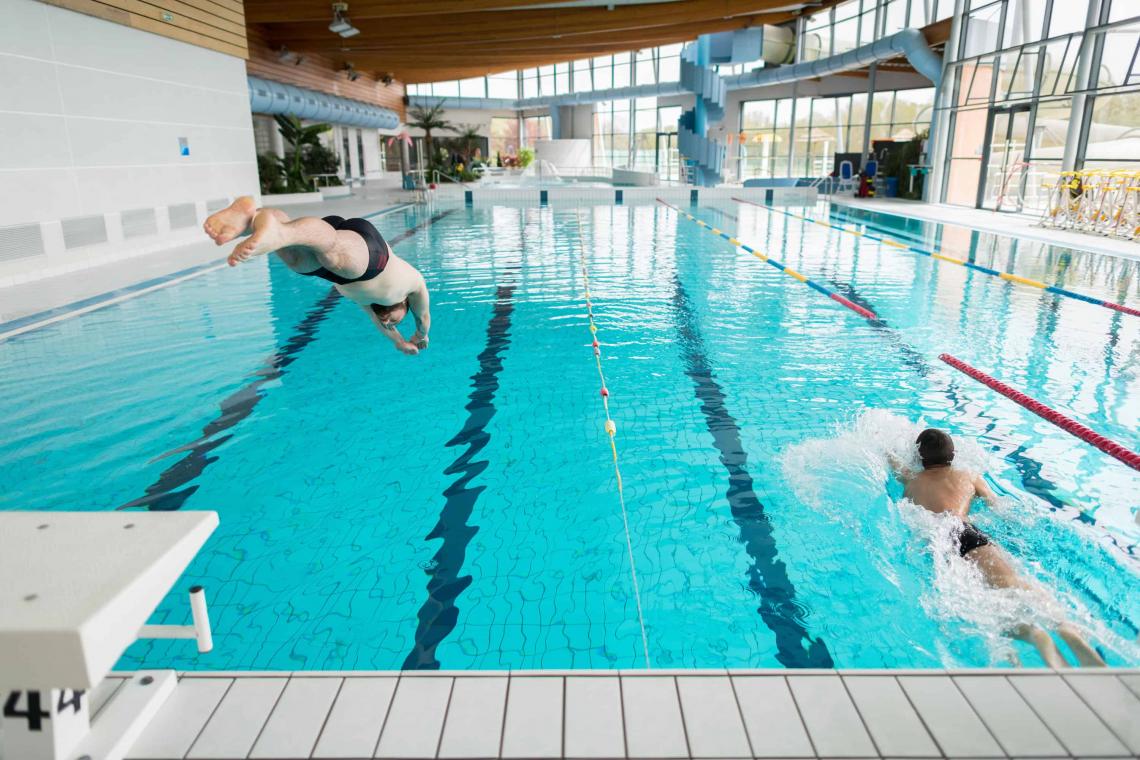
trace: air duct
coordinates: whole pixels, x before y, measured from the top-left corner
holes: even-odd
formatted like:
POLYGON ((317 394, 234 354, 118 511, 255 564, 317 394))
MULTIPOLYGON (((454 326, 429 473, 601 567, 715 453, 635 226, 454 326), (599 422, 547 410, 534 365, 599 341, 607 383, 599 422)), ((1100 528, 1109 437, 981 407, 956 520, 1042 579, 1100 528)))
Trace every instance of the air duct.
POLYGON ((367 103, 255 77, 247 76, 251 112, 271 115, 282 114, 313 121, 324 121, 341 125, 383 129, 394 129, 400 125, 400 118, 394 111, 367 103))
POLYGON ((771 85, 824 76, 865 67, 870 64, 903 55, 918 72, 936 84, 941 80, 942 58, 931 51, 921 31, 915 28, 907 28, 897 33, 847 52, 821 59, 793 65, 760 69, 733 77, 724 78, 729 90, 771 85))

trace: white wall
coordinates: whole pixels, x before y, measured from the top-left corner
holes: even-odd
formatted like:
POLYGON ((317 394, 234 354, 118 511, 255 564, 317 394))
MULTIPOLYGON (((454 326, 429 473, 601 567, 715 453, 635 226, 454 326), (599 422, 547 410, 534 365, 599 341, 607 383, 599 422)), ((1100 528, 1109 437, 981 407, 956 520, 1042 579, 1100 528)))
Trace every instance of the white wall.
POLYGON ((0 226, 210 200, 258 192, 257 172, 244 60, 30 0, 0 0, 0 181, 0 226), (179 136, 189 139, 190 156, 179 156, 179 136))

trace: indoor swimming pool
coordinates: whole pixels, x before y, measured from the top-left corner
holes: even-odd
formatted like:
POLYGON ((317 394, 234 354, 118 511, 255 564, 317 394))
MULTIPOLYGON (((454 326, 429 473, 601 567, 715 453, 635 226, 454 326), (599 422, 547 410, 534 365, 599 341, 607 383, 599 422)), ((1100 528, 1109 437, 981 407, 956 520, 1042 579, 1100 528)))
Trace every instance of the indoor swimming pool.
POLYGON ((191 641, 145 641, 132 646, 119 666, 223 670, 817 667, 868 668, 976 667, 1041 661, 1031 648, 1003 637, 1012 615, 1067 617, 1084 626, 1110 665, 1140 665, 1140 479, 1138 473, 937 360, 949 352, 1135 451, 1140 447, 1140 318, 903 249, 868 233, 1126 306, 1140 308, 1140 262, 824 204, 780 209, 720 200, 676 210, 665 205, 409 207, 375 220, 396 251, 423 271, 432 293, 432 346, 417 357, 400 356, 359 311, 321 280, 295 276, 273 257, 215 271, 0 341, 0 509, 217 510, 222 524, 151 622, 187 623, 186 588, 206 586, 214 630, 214 651, 198 656, 191 641), (975 508, 976 520, 1052 598, 1041 600, 981 589, 964 564, 946 557, 943 525, 906 503, 885 468, 886 451, 903 452, 921 425, 944 426, 959 440, 960 461, 985 468, 1004 504, 975 508), (711 232, 714 228, 793 269, 877 317, 870 321, 711 232), (597 328, 624 500, 619 495, 586 303, 597 328))

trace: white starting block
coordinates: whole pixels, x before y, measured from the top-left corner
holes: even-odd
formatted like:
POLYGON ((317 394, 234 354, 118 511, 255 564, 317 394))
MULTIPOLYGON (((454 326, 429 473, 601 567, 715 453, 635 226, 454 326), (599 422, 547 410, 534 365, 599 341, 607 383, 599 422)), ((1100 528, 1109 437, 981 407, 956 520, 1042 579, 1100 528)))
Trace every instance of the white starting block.
POLYGON ((139 638, 194 638, 203 653, 212 646, 204 593, 199 586, 190 592, 194 626, 146 626, 146 622, 219 523, 216 512, 0 512, 0 760, 120 760, 173 690, 177 680, 172 670, 139 672, 126 683, 93 725, 88 722, 88 694, 106 675, 127 648, 139 638))

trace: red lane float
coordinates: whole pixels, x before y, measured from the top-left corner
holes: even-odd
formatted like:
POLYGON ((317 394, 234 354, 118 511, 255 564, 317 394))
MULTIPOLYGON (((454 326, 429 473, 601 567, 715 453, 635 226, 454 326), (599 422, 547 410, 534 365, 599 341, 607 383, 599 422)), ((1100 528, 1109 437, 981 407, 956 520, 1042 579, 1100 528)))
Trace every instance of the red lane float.
POLYGON ((994 390, 1025 408, 1136 470, 1140 470, 1140 455, 1100 434, 989 375, 944 352, 939 357, 942 361, 994 390))

